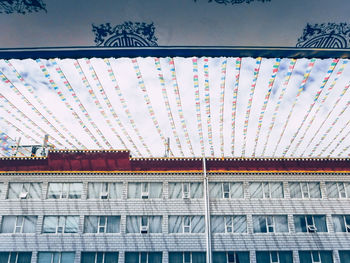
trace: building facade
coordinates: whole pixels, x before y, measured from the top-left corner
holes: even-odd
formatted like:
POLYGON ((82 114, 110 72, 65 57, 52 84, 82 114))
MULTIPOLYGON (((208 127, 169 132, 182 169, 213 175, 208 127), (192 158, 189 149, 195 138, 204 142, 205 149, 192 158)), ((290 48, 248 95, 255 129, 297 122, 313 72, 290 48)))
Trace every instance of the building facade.
POLYGON ((21 263, 34 262, 81 263, 148 262, 193 263, 206 261, 207 241, 211 242, 212 262, 223 263, 310 263, 350 263, 350 163, 348 159, 256 159, 250 158, 206 159, 208 184, 206 189, 205 177, 202 168, 202 160, 194 158, 129 158, 128 151, 51 151, 47 157, 37 158, 1 158, 0 166, 0 263, 7 262, 21 263), (206 218, 205 203, 209 199, 209 214, 206 218))

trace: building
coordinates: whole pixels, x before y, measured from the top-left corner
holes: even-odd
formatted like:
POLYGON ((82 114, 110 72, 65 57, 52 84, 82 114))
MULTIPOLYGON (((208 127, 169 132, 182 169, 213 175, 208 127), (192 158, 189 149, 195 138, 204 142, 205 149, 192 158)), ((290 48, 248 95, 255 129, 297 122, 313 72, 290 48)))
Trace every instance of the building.
POLYGON ((298 159, 210 158, 206 159, 209 198, 210 234, 206 234, 206 201, 205 180, 201 158, 129 158, 129 151, 77 151, 55 150, 49 152, 48 157, 6 157, 0 159, 0 262, 26 263, 31 262, 89 263, 140 262, 187 262, 205 262, 207 249, 211 249, 213 262, 258 263, 307 263, 350 262, 350 163, 348 159, 298 159))

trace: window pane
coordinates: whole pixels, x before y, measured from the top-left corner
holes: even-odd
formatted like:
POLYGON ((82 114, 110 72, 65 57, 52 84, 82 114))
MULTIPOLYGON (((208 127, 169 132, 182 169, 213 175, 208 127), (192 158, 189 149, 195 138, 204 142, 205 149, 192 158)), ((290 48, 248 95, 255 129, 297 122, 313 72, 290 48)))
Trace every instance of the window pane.
POLYGON ((9 254, 11 253, 7 252, 0 252, 0 263, 8 263, 9 254))
POLYGON ((119 253, 115 252, 105 252, 105 258, 104 263, 118 263, 118 259, 119 253))
POLYGON ((35 233, 36 224, 37 220, 37 216, 25 216, 24 218, 23 233, 35 233))
POLYGON ((150 233, 162 233, 162 216, 150 216, 149 219, 149 229, 150 233))
POLYGON ((8 199, 18 199, 20 194, 21 193, 23 184, 21 183, 9 183, 8 199))
POLYGON ((141 198, 141 183, 128 183, 128 192, 127 197, 130 198, 134 199, 139 198, 141 198))
POLYGON ((100 195, 101 183, 88 183, 88 199, 99 199, 100 197, 100 195))
POLYGON ((2 191, 3 187, 3 183, 0 183, 0 198, 2 193, 3 189, 2 191))
POLYGON ((332 251, 320 251, 321 262, 324 263, 333 263, 332 251))
POLYGON ((78 232, 79 220, 79 216, 67 216, 66 221, 65 229, 65 233, 76 233, 78 232))
POLYGON ((75 253, 73 252, 62 252, 61 255, 61 263, 74 263, 75 259, 75 253))
POLYGON ((48 190, 48 198, 51 199, 57 199, 61 198, 62 183, 49 183, 48 190))
POLYGON ((151 198, 162 198, 162 191, 163 183, 150 183, 149 196, 151 198))
POLYGON ((70 183, 70 187, 69 194, 68 198, 73 199, 80 199, 82 194, 83 184, 81 183, 70 183))
POLYGON ((16 216, 3 216, 2 221, 2 225, 1 232, 4 233, 13 233, 16 221, 16 216))
POLYGON ((95 257, 96 253, 94 252, 82 252, 81 257, 81 263, 95 263, 95 257))
POLYGON ((271 198, 282 198, 284 197, 283 190, 283 184, 281 183, 270 183, 271 193, 271 198))
POLYGON ((162 263, 162 252, 149 252, 148 255, 148 263, 162 263))
POLYGON ((338 198, 339 196, 337 185, 337 183, 335 182, 326 182, 326 186, 327 194, 328 198, 338 198))
POLYGON ((345 263, 350 262, 350 250, 342 250, 344 251, 339 251, 340 263, 345 263))
POLYGON ((201 183, 190 183, 190 186, 191 198, 203 198, 203 184, 201 183))
POLYGON ((86 216, 84 222, 84 232, 87 233, 97 233, 98 219, 98 217, 96 216, 86 216))
POLYGON ((43 233, 56 233, 56 229, 57 223, 58 218, 55 216, 46 216, 44 217, 43 228, 43 233))
POLYGON ((210 198, 217 199, 223 198, 221 197, 223 196, 222 189, 222 183, 215 182, 217 183, 209 183, 209 194, 210 198))
POLYGON ((120 216, 108 216, 107 227, 107 233, 119 233, 120 231, 120 216))
POLYGON ((126 232, 129 233, 140 233, 140 225, 138 216, 127 216, 126 219, 126 232))
POLYGON ((264 216, 253 216, 253 227, 254 233, 265 233, 267 232, 266 223, 266 217, 264 216))
POLYGON ((168 222, 169 226, 169 233, 181 233, 183 232, 182 225, 182 216, 169 216, 168 222))
POLYGON ((236 252, 237 263, 250 263, 249 256, 249 252, 236 252))
POLYGON ((168 184, 169 188, 169 199, 177 199, 182 198, 182 183, 170 183, 168 184))
POLYGON ((294 215, 294 219, 295 231, 298 232, 307 232, 306 226, 305 217, 304 215, 294 215))
POLYGON ((318 183, 309 183, 310 197, 311 198, 321 198, 320 184, 318 183))
POLYGON ((256 253, 256 257, 257 263, 270 263, 270 253, 267 251, 257 251, 256 253))
POLYGON ((299 251, 299 257, 300 263, 310 263, 312 262, 311 253, 310 251, 299 251))
POLYGON ((40 199, 41 197, 41 191, 42 187, 41 189, 42 184, 40 183, 30 183, 30 190, 29 194, 30 198, 36 199, 40 199))
POLYGON ((233 220, 234 230, 235 233, 246 233, 247 229, 247 227, 246 216, 234 216, 233 220))
POLYGON ((280 263, 293 263, 293 258, 292 251, 278 251, 279 255, 280 263))
POLYGON ((125 263, 139 263, 139 253, 137 252, 125 252, 125 263))
POLYGON ((326 217, 327 216, 314 216, 314 220, 316 228, 317 228, 317 232, 327 232, 326 217))
POLYGON ((204 216, 192 216, 191 219, 191 232, 194 233, 204 233, 205 231, 205 227, 204 216))
POLYGON ((350 198, 350 183, 344 183, 346 192, 347 198, 350 198))
POLYGON ((345 224, 344 219, 344 217, 340 215, 332 215, 332 218, 334 227, 334 231, 337 232, 346 232, 345 224))
POLYGON ((251 198, 263 198, 263 193, 262 184, 260 183, 250 183, 249 189, 251 196, 251 198))
POLYGON ((112 199, 121 199, 122 197, 122 190, 123 184, 121 183, 110 183, 110 189, 109 198, 112 199))
POLYGON ((206 253, 204 252, 192 252, 192 263, 205 263, 206 261, 206 253))
POLYGON ((242 198, 244 197, 243 192, 243 183, 231 183, 231 198, 242 198))
POLYGON ((214 233, 225 233, 225 225, 224 216, 211 216, 211 231, 214 233))
POLYGON ((302 198, 301 188, 300 183, 292 182, 287 183, 289 184, 290 196, 292 198, 302 198))
POLYGON ((287 216, 282 215, 280 216, 274 216, 276 231, 277 232, 288 232, 288 223, 287 216))
POLYGON ((226 252, 213 252, 212 258, 213 256, 213 262, 216 263, 227 263, 226 252))
MULTIPOLYGON (((38 255, 38 263, 51 263, 51 261, 52 253, 50 252, 39 252, 38 255)), ((1 259, 0 262, 2 262, 1 259)))
MULTIPOLYGON (((30 252, 18 252, 18 258, 17 263, 30 263, 31 261, 32 253, 30 252)), ((15 254, 14 252, 13 254, 15 254)))
POLYGON ((169 263, 183 263, 183 253, 181 252, 169 252, 169 263))

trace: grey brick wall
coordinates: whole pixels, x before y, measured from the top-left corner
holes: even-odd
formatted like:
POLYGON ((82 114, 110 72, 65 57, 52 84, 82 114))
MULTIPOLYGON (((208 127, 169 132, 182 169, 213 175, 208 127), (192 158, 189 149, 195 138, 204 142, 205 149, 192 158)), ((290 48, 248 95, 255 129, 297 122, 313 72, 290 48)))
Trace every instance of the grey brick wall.
MULTIPOLYGON (((33 251, 32 263, 37 261, 37 251, 76 251, 76 262, 80 262, 80 252, 85 251, 119 251, 119 262, 124 262, 124 251, 163 251, 163 262, 168 263, 167 251, 205 251, 205 234, 168 234, 168 215, 204 215, 204 199, 185 200, 181 199, 168 199, 168 182, 202 182, 202 175, 195 173, 184 174, 170 173, 141 174, 137 173, 101 173, 89 174, 85 173, 63 174, 36 173, 30 174, 6 173, 0 175, 0 183, 3 183, 3 190, 0 199, 0 220, 2 215, 38 215, 36 234, 0 234, 0 251, 33 251), (121 215, 121 228, 119 234, 83 234, 83 220, 85 215, 121 215), (42 234, 42 223, 44 215, 80 215, 80 231, 76 234, 42 234), (163 234, 126 234, 126 215, 163 215, 163 234), (48 182, 84 182, 84 190, 81 200, 52 200, 46 199, 48 182), (123 194, 121 200, 87 200, 87 182, 123 182, 123 194), (133 200, 127 199, 127 182, 163 182, 163 199, 145 200, 133 200), (40 200, 7 200, 8 182, 42 182, 42 196, 40 200)), ((350 174, 322 174, 318 173, 300 174, 252 174, 209 173, 209 182, 228 182, 232 181, 244 183, 244 198, 228 200, 218 199, 210 201, 210 210, 212 215, 247 215, 248 232, 244 234, 212 234, 212 244, 213 250, 222 251, 250 251, 251 262, 256 263, 255 250, 289 250, 293 251, 294 262, 299 263, 297 250, 333 250, 335 263, 339 262, 338 250, 350 250, 350 233, 334 233, 331 214, 350 214, 350 199, 330 199, 326 198, 325 181, 350 182, 350 174), (260 234, 252 234, 252 214, 281 215, 288 215, 290 233, 260 234), (328 233, 294 233, 293 214, 327 214, 328 233), (267 182, 265 181, 284 182, 284 198, 278 199, 250 199, 248 188, 249 182, 267 182), (290 199, 288 186, 288 182, 302 182, 321 182, 322 199, 290 199)))

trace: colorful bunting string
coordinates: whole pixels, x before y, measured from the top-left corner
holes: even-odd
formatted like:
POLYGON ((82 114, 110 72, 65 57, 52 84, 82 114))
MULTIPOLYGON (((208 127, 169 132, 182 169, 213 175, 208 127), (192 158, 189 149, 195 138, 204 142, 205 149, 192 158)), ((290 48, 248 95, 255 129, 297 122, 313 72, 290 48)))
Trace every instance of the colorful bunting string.
POLYGON ((114 73, 111 65, 108 58, 107 60, 107 58, 103 60, 106 64, 108 68, 108 72, 110 77, 112 81, 115 85, 114 88, 122 105, 123 109, 124 109, 129 121, 142 144, 145 149, 150 157, 152 157, 152 154, 143 137, 142 137, 140 132, 136 125, 136 124, 132 116, 128 107, 125 99, 118 84, 114 73))
POLYGON ((144 96, 144 99, 146 103, 147 107, 148 110, 155 127, 165 147, 165 149, 169 149, 170 155, 173 156, 173 153, 170 146, 168 143, 161 130, 157 119, 156 118, 155 113, 152 106, 151 101, 148 95, 146 87, 144 83, 142 75, 138 64, 137 59, 131 59, 138 81, 138 85, 144 96))
POLYGON ((5 62, 16 76, 22 83, 33 96, 40 105, 47 113, 50 117, 54 119, 55 121, 61 128, 65 132, 78 144, 81 148, 86 149, 86 146, 81 143, 64 125, 64 124, 59 121, 56 117, 47 107, 40 98, 35 94, 33 89, 24 79, 19 73, 13 65, 7 60, 5 60, 5 62))
MULTIPOLYGON (((132 146, 138 156, 142 157, 142 155, 134 142, 128 133, 121 121, 119 117, 111 103, 100 81, 92 64, 90 60, 86 58, 85 59, 86 63, 89 67, 89 70, 95 82, 96 86, 114 119, 122 131, 122 132, 132 146)), ((112 125, 110 126, 115 135, 120 137, 119 135, 112 125)), ((90 94, 94 94, 93 90, 90 94)), ((110 119, 106 118, 106 122, 110 119)))
POLYGON ((303 91, 309 76, 312 70, 316 60, 314 57, 313 59, 311 59, 309 63, 306 71, 304 75, 303 79, 299 88, 295 99, 288 115, 281 134, 276 145, 272 156, 274 157, 278 148, 282 138, 285 132, 287 126, 289 122, 294 109, 302 92, 303 91))
MULTIPOLYGON (((330 142, 327 146, 322 149, 322 150, 318 155, 318 157, 322 156, 322 155, 330 146, 333 142, 337 140, 337 139, 342 133, 349 125, 350 123, 350 118, 347 122, 338 133, 330 142)), ((350 130, 349 130, 346 135, 341 138, 341 139, 336 145, 330 152, 327 157, 330 157, 339 146, 342 145, 345 140, 350 134, 350 130)))
MULTIPOLYGON (((4 74, 4 73, 0 71, 0 77, 5 83, 9 84, 10 88, 14 91, 16 95, 20 97, 31 109, 32 110, 40 117, 42 121, 43 121, 54 131, 58 134, 61 139, 62 139, 72 147, 75 148, 77 147, 74 145, 69 141, 67 139, 61 132, 57 130, 57 129, 41 112, 24 96, 13 84, 4 74)), ((50 136, 56 141, 58 141, 51 135, 50 136)))
POLYGON ((242 59, 241 58, 237 58, 236 60, 235 71, 236 69, 235 82, 233 93, 232 112, 232 125, 231 142, 232 146, 231 150, 232 156, 234 156, 235 144, 235 129, 236 119, 237 103, 237 99, 239 84, 240 73, 241 67, 241 63, 242 59))
POLYGON ((212 128, 211 119, 210 100, 209 80, 209 71, 208 58, 204 58, 204 74, 205 80, 204 84, 205 90, 205 106, 207 118, 208 134, 208 139, 210 148, 211 156, 214 157, 215 153, 214 154, 213 139, 212 128))
POLYGON ((321 93, 328 82, 328 81, 334 70, 339 61, 339 59, 333 59, 331 64, 323 80, 321 85, 316 94, 313 101, 309 107, 300 125, 297 130, 294 134, 289 144, 288 144, 283 152, 283 157, 286 155, 294 141, 299 133, 305 122, 312 110, 317 101, 320 96, 321 93))
POLYGON ((219 124, 220 140, 220 145, 221 157, 224 157, 224 136, 223 132, 224 116, 224 104, 225 98, 224 100, 225 93, 226 73, 227 64, 227 60, 225 59, 222 63, 221 68, 221 72, 220 91, 220 104, 219 108, 220 114, 219 124))
POLYGON ((287 73, 286 74, 284 80, 282 89, 275 107, 271 121, 268 129, 268 133, 266 138, 261 156, 264 156, 266 151, 268 142, 277 117, 281 103, 285 94, 287 88, 297 60, 295 59, 291 59, 290 62, 287 73))
MULTIPOLYGON (((67 100, 60 89, 53 80, 50 75, 43 63, 42 63, 40 59, 36 60, 45 76, 49 81, 50 84, 56 92, 57 93, 59 97, 75 118, 79 123, 80 125, 89 136, 96 145, 101 149, 103 149, 103 147, 100 143, 85 124, 79 116, 75 111, 71 105, 67 100)), ((73 90, 72 90, 74 94, 75 94, 73 90)), ((86 117, 85 113, 84 114, 86 117)))
POLYGON ((246 156, 245 155, 246 148, 247 132, 249 120, 252 104, 254 94, 257 81, 259 73, 262 60, 261 56, 256 59, 256 66, 254 70, 254 74, 253 81, 251 87, 250 92, 247 109, 245 116, 244 126, 243 133, 244 138, 243 142, 242 151, 242 157, 246 156))
POLYGON ((6 156, 12 156, 13 149, 11 148, 10 143, 9 141, 11 140, 9 136, 3 132, 0 132, 0 145, 1 153, 6 156))
MULTIPOLYGON (((307 132, 310 128, 313 122, 316 118, 322 106, 328 97, 328 96, 333 89, 337 81, 342 74, 348 62, 348 60, 344 60, 341 67, 339 68, 337 72, 336 77, 332 82, 318 107, 308 125, 303 135, 298 142, 294 151, 293 150, 293 155, 301 143, 305 136, 307 132)), ((312 143, 314 139, 321 129, 329 117, 348 88, 349 87, 345 87, 345 88, 335 104, 334 104, 332 109, 328 114, 323 120, 321 124, 317 130, 314 134, 302 153, 300 157, 304 156, 305 153, 308 148, 312 143)))
POLYGON ((165 84, 165 82, 162 71, 159 58, 155 58, 155 65, 158 72, 158 76, 162 89, 162 94, 167 112, 168 118, 175 138, 176 144, 181 156, 184 156, 183 150, 182 149, 180 140, 177 132, 170 105, 165 84))
POLYGON ((200 103, 199 84, 198 73, 198 62, 197 58, 192 58, 193 70, 193 77, 195 96, 196 115, 197 121, 197 130, 199 135, 201 150, 201 156, 204 157, 205 155, 205 151, 203 135, 202 122, 201 112, 200 103))
POLYGON ((258 143, 260 133, 264 116, 268 103, 271 93, 277 74, 280 64, 281 59, 279 58, 277 58, 273 66, 273 70, 271 77, 269 81, 267 93, 265 95, 264 101, 262 106, 261 111, 258 122, 258 126, 255 139, 255 143, 252 155, 254 158, 256 151, 256 150, 258 143))

